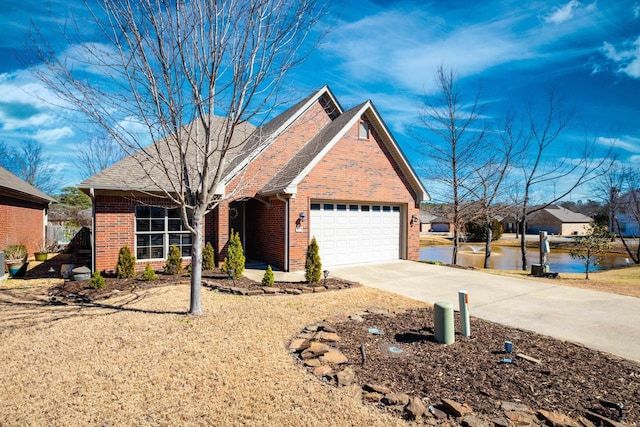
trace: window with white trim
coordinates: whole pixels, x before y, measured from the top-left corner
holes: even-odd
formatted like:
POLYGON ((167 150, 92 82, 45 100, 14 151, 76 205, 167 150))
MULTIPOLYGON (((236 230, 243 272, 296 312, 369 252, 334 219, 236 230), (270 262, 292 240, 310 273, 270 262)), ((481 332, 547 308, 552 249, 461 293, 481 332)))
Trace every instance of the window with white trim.
POLYGON ((367 123, 363 121, 360 121, 359 126, 359 139, 369 139, 369 127, 367 123))
POLYGON ((150 206, 136 206, 135 212, 136 220, 136 260, 163 259, 167 257, 169 247, 175 245, 179 248, 182 256, 187 257, 191 257, 191 235, 184 226, 180 212, 180 208, 170 208, 150 206))

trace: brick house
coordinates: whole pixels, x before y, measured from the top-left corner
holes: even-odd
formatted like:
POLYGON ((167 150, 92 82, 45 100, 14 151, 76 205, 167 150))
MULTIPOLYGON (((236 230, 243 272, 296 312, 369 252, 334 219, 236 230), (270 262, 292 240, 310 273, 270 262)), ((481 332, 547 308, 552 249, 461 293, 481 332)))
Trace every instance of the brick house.
POLYGON ((49 203, 55 203, 54 199, 0 166, 0 251, 9 245, 20 244, 25 245, 30 255, 40 250, 45 242, 49 203))
MULTIPOLYGON (((247 259, 269 264, 278 269, 293 271, 304 269, 306 248, 313 236, 317 237, 323 266, 387 260, 419 258, 419 204, 428 194, 372 103, 367 101, 345 112, 326 85, 257 129, 247 122, 237 138, 260 135, 261 144, 252 143, 251 137, 225 169, 224 187, 219 190, 223 201, 206 217, 204 240, 211 243, 223 260, 231 228, 239 233, 247 259)), ((127 244, 134 252, 140 270, 149 261, 156 269, 164 265, 169 244, 178 244, 184 257, 190 256, 191 236, 183 231, 178 211, 163 198, 130 158, 126 158, 79 184, 79 188, 92 197, 94 204, 94 267, 99 270, 114 269, 119 248, 127 244)), ((159 184, 166 178, 158 175, 159 184)))
POLYGON ((546 231, 550 234, 565 236, 572 235, 582 235, 586 234, 586 227, 591 223, 592 219, 584 214, 574 212, 560 206, 552 205, 528 216, 526 234, 537 234, 541 231, 546 231))

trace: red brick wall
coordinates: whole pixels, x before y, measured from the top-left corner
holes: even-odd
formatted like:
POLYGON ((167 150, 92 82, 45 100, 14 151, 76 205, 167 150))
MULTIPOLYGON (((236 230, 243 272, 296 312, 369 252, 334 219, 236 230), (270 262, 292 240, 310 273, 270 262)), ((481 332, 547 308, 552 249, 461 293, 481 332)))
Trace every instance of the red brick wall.
POLYGON ((299 212, 305 212, 307 221, 311 220, 309 210, 311 200, 341 200, 359 202, 393 203, 403 206, 406 213, 405 223, 408 229, 407 244, 407 259, 419 260, 419 223, 409 226, 412 215, 419 215, 419 210, 415 202, 415 194, 388 150, 381 141, 380 137, 372 129, 369 140, 359 140, 358 135, 358 124, 356 123, 319 163, 313 169, 298 186, 296 198, 291 200, 291 216, 290 225, 294 230, 291 234, 290 261, 290 270, 303 270, 306 249, 311 237, 308 233, 309 223, 305 224, 303 233, 295 233, 295 223, 299 212))
POLYGON ((45 209, 42 205, 26 202, 3 196, 0 202, 0 251, 9 245, 20 244, 26 245, 29 253, 29 257, 33 257, 33 253, 40 250, 44 242, 45 237, 44 230, 45 209))
MULTIPOLYGON (((95 270, 104 271, 114 270, 117 264, 119 249, 124 246, 128 246, 135 257, 135 206, 145 204, 155 206, 169 207, 173 205, 165 198, 148 196, 127 196, 123 197, 110 195, 97 195, 95 199, 95 210, 94 231, 96 238, 94 250, 95 256, 95 270)), ((149 262, 154 269, 160 270, 166 265, 164 260, 141 260, 136 262, 136 271, 142 271, 149 262)), ((184 262, 185 267, 190 262, 187 258, 184 262)))

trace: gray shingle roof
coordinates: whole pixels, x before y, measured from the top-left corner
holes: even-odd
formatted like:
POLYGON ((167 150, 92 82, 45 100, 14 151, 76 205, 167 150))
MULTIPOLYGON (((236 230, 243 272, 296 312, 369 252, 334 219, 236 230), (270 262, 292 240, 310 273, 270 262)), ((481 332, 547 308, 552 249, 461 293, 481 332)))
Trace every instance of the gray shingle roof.
MULTIPOLYGON (((172 192, 173 187, 172 183, 180 183, 179 163, 173 162, 173 152, 178 150, 170 140, 162 139, 129 156, 114 164, 93 176, 86 179, 79 184, 77 188, 90 189, 144 191, 157 191, 161 189, 172 192), (163 165, 156 161, 157 158, 162 158, 163 165)), ((190 171, 195 175, 202 169, 198 165, 202 164, 202 154, 198 148, 197 140, 201 141, 204 136, 201 125, 198 123, 194 125, 188 125, 186 130, 193 138, 193 142, 187 145, 187 158, 191 165, 190 171)), ((243 122, 237 127, 232 140, 232 146, 226 156, 232 159, 239 157, 246 148, 245 142, 254 134, 255 126, 247 122, 243 122)), ((223 131, 227 120, 222 117, 215 117, 212 128, 217 131, 223 131)), ((216 165, 219 160, 220 151, 215 151, 209 161, 216 165)), ((197 176, 191 176, 192 182, 197 178, 197 176)))
POLYGON ((552 215, 564 223, 589 223, 593 220, 591 218, 583 214, 574 212, 560 206, 555 205, 551 205, 543 210, 552 215))
POLYGON ((47 204, 50 202, 55 202, 55 199, 29 184, 12 173, 1 167, 0 168, 0 191, 9 193, 13 196, 20 199, 40 202, 47 204))

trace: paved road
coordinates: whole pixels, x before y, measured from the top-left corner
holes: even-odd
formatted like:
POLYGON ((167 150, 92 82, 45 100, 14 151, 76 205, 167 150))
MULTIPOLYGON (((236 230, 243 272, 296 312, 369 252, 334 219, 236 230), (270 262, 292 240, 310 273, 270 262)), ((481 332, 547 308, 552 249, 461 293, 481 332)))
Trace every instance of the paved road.
POLYGON ((469 294, 469 305, 470 315, 509 326, 533 331, 564 340, 580 343, 589 347, 619 355, 640 362, 640 298, 630 297, 563 286, 550 283, 493 275, 486 273, 407 261, 394 261, 387 263, 365 264, 351 266, 335 267, 331 270, 331 275, 358 282, 364 285, 399 294, 433 304, 439 301, 448 301, 458 308, 458 290, 466 290, 469 294))

